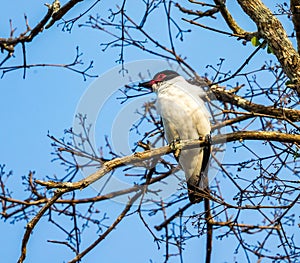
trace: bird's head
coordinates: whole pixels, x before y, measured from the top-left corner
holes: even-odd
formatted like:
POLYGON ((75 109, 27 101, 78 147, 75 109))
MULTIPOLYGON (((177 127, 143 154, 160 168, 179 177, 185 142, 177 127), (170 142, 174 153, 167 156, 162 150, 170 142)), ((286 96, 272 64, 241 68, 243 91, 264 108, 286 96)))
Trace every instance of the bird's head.
POLYGON ((165 70, 160 72, 159 72, 155 75, 153 79, 149 81, 141 83, 139 83, 139 87, 145 87, 150 89, 153 91, 157 91, 160 86, 169 80, 171 80, 176 77, 180 76, 177 72, 170 70, 165 70))

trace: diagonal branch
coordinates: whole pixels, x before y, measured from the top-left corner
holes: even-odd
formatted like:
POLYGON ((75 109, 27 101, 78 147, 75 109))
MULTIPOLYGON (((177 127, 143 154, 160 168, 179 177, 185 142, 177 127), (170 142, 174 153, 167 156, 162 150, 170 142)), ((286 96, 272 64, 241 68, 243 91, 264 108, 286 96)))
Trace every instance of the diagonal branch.
POLYGON ((248 32, 241 28, 234 19, 228 10, 225 4, 225 1, 221 0, 214 0, 215 4, 219 7, 220 12, 224 19, 227 24, 234 34, 241 35, 242 35, 249 40, 249 36, 250 36, 250 40, 253 33, 248 32))
MULTIPOLYGON (((102 177, 109 172, 118 167, 129 164, 139 163, 143 160, 147 160, 167 154, 178 149, 182 150, 203 147, 209 143, 204 139, 202 140, 185 140, 175 143, 172 147, 168 145, 166 146, 142 152, 138 152, 132 155, 114 159, 110 161, 105 162, 100 169, 86 178, 74 183, 68 182, 56 182, 50 181, 46 182, 37 180, 36 183, 38 183, 49 188, 58 188, 51 199, 42 207, 36 215, 27 225, 23 238, 20 258, 19 258, 18 263, 22 263, 26 256, 27 245, 31 234, 33 230, 42 217, 54 203, 66 193, 71 191, 85 188, 102 177)), ((228 134, 218 135, 212 139, 212 144, 217 144, 227 142, 246 140, 269 140, 287 143, 296 143, 300 144, 300 135, 280 133, 278 132, 252 131, 244 131, 242 132, 237 132, 228 134)), ((130 200, 123 212, 119 217, 111 227, 108 233, 116 226, 127 213, 132 205, 130 200)), ((143 191, 139 191, 131 200, 137 198, 143 191)), ((101 240, 95 242, 96 246, 101 240)), ((82 255, 84 255, 84 251, 82 255)))
POLYGON ((58 10, 54 13, 52 14, 52 18, 48 25, 47 24, 46 29, 50 28, 55 22, 59 20, 68 12, 77 4, 85 0, 70 0, 58 10))
POLYGON ((214 14, 218 12, 220 10, 216 7, 214 7, 210 9, 203 12, 198 10, 194 11, 194 10, 187 9, 182 6, 178 3, 176 3, 175 6, 179 8, 180 11, 186 14, 191 15, 196 15, 198 19, 199 18, 202 17, 209 16, 215 19, 214 14))
POLYGON ((75 258, 68 262, 69 263, 74 263, 78 262, 88 253, 93 249, 102 241, 106 238, 111 231, 115 229, 115 228, 123 219, 127 214, 131 208, 134 202, 142 195, 143 191, 140 191, 134 195, 128 202, 124 209, 121 213, 116 219, 101 236, 83 251, 76 256, 75 258))
POLYGON ((292 13, 292 21, 294 25, 294 29, 296 33, 297 44, 298 52, 299 54, 300 50, 300 0, 290 0, 290 9, 292 13))
POLYGON ((48 7, 47 13, 45 15, 40 21, 37 25, 28 32, 28 27, 26 31, 27 32, 21 33, 18 37, 12 38, 0 38, 0 48, 8 51, 9 52, 14 52, 14 49, 17 44, 27 42, 31 42, 38 34, 42 32, 47 23, 50 19, 52 16, 52 19, 56 21, 61 18, 74 7, 78 3, 84 1, 82 0, 70 0, 56 12, 54 14, 54 6, 52 5, 47 5, 48 7))
POLYGON ((282 25, 278 19, 274 16, 270 9, 269 9, 263 4, 261 0, 238 0, 238 2, 246 14, 254 21, 257 26, 260 35, 267 41, 269 46, 271 47, 274 54, 277 58, 286 74, 294 84, 293 88, 298 92, 298 95, 300 95, 300 57, 298 53, 294 48, 285 31, 282 25))
POLYGON ((239 107, 240 107, 247 111, 256 113, 269 115, 276 118, 287 119, 293 122, 295 122, 300 121, 300 111, 298 110, 286 108, 276 108, 272 106, 267 106, 259 104, 254 103, 239 96, 228 90, 226 90, 222 87, 220 87, 212 86, 210 90, 214 95, 216 98, 222 102, 227 102, 239 107))
POLYGON ((27 245, 31 234, 33 230, 42 217, 45 213, 64 193, 69 192, 69 190, 67 189, 58 189, 55 193, 53 197, 43 206, 31 221, 27 224, 25 233, 24 234, 22 242, 21 250, 21 254, 18 260, 18 263, 22 263, 25 259, 27 251, 27 245))
MULTIPOLYGON (((111 171, 121 166, 138 164, 145 160, 154 159, 177 150, 184 150, 207 146, 208 142, 204 139, 200 140, 182 140, 171 146, 167 145, 162 147, 144 151, 145 152, 137 152, 132 155, 113 159, 104 163, 99 170, 85 178, 76 182, 62 182, 46 181, 36 180, 36 183, 45 186, 50 189, 53 188, 60 188, 72 190, 83 189, 98 180, 111 171)), ((242 131, 233 133, 217 135, 212 138, 212 145, 227 142, 246 140, 261 140, 274 141, 288 143, 296 143, 300 144, 300 135, 294 134, 288 134, 277 132, 255 131, 242 131)))

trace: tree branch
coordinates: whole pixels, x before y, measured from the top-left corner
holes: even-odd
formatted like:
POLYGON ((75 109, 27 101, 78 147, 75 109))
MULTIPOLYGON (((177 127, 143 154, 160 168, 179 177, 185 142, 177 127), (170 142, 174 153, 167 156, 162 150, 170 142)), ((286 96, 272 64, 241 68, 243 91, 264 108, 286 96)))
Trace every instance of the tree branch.
MULTIPOLYGON (((142 152, 137 152, 132 155, 127 156, 113 159, 104 163, 100 169, 94 173, 83 179, 79 181, 75 182, 60 182, 46 181, 36 180, 36 183, 45 186, 50 189, 53 188, 60 188, 72 190, 83 189, 103 177, 104 175, 117 168, 126 165, 132 165, 137 164, 145 160, 154 159, 161 156, 172 152, 175 150, 183 150, 196 148, 201 147, 208 145, 208 142, 204 139, 202 140, 182 140, 178 142, 171 146, 169 145, 142 152)), ((289 143, 300 143, 300 135, 292 134, 288 134, 277 132, 255 131, 242 131, 226 134, 217 135, 212 138, 212 145, 227 142, 246 140, 262 140, 275 141, 289 143)))
POLYGON ((48 9, 46 14, 36 26, 32 29, 28 31, 28 26, 26 31, 22 33, 17 37, 13 38, 12 37, 8 38, 0 38, 0 48, 8 51, 13 53, 14 49, 17 44, 26 42, 30 42, 40 33, 41 33, 49 20, 52 17, 53 20, 56 21, 60 19, 78 3, 84 1, 82 0, 71 0, 68 2, 62 7, 58 10, 54 10, 55 6, 53 5, 47 5, 48 9))
POLYGON ((234 34, 241 35, 242 35, 248 40, 250 40, 253 33, 248 32, 241 28, 234 19, 228 10, 225 4, 225 1, 221 0, 214 0, 215 4, 219 7, 220 12, 222 15, 225 21, 234 34))
POLYGON ((238 0, 238 2, 246 14, 254 21, 258 28, 259 33, 268 43, 281 65, 283 69, 286 74, 294 84, 294 88, 300 96, 300 57, 298 53, 294 48, 285 31, 281 23, 263 3, 259 0, 238 0))
POLYGON ((296 33, 297 44, 298 54, 300 51, 300 0, 290 0, 290 9, 292 13, 292 20, 294 25, 294 29, 296 33))
POLYGON ((203 12, 198 10, 196 11, 188 9, 185 8, 178 3, 176 3, 175 6, 179 8, 180 11, 189 15, 196 15, 198 19, 199 18, 202 17, 209 16, 215 19, 214 14, 220 11, 219 10, 217 7, 214 7, 210 9, 203 12))
POLYGON ((131 198, 130 199, 124 209, 114 222, 109 227, 99 238, 83 251, 76 256, 75 258, 68 262, 69 263, 74 263, 78 262, 88 253, 95 247, 103 240, 107 237, 110 232, 115 229, 115 228, 122 220, 127 214, 135 201, 142 195, 142 191, 140 191, 137 193, 131 198))
POLYGON ((45 213, 56 201, 58 199, 65 193, 69 191, 68 189, 58 189, 55 193, 53 197, 44 205, 29 223, 27 224, 26 229, 26 230, 23 237, 21 250, 21 254, 18 260, 18 263, 22 263, 25 259, 27 251, 27 244, 29 240, 31 234, 36 225, 40 220, 45 213))
POLYGON ((242 108, 250 112, 258 113, 263 114, 269 115, 272 117, 277 118, 288 119, 293 122, 300 121, 300 112, 299 110, 284 108, 278 108, 271 106, 267 106, 251 102, 233 93, 232 91, 226 90, 222 87, 220 87, 212 86, 210 90, 214 94, 216 98, 222 102, 227 102, 242 108))

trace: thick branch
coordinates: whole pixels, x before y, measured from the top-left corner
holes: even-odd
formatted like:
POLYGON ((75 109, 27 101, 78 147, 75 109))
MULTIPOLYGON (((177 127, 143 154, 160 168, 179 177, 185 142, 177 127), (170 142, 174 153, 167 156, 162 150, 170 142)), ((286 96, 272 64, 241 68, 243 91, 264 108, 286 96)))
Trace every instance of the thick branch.
MULTIPOLYGON (((105 162, 99 170, 87 177, 79 181, 75 182, 58 182, 48 181, 48 182, 37 180, 35 181, 39 184, 45 186, 49 188, 63 188, 71 190, 81 189, 85 188, 96 181, 103 177, 104 175, 117 168, 125 165, 129 165, 141 163, 143 161, 151 159, 155 159, 161 156, 172 152, 176 150, 185 150, 200 147, 206 146, 208 142, 204 140, 183 140, 176 143, 172 147, 168 145, 163 147, 158 148, 142 152, 138 152, 132 155, 114 159, 110 161, 105 162)), ((236 132, 228 134, 223 134, 215 136, 212 140, 212 144, 218 144, 226 142, 238 141, 243 140, 266 140, 282 142, 289 143, 296 143, 300 144, 300 135, 280 133, 280 132, 251 131, 250 131, 245 131, 241 132, 236 132)))
POLYGON ((229 142, 245 140, 255 140, 270 141, 274 141, 286 143, 299 143, 300 141, 300 135, 289 134, 277 132, 255 131, 239 131, 241 132, 236 132, 228 134, 219 135, 214 137, 213 140, 213 144, 218 144, 224 142, 224 141, 229 142))
POLYGON ((256 24, 258 28, 260 34, 269 44, 287 76, 291 79, 295 85, 295 89, 297 90, 298 94, 300 94, 300 57, 298 53, 294 48, 285 31, 281 23, 263 3, 259 0, 238 0, 238 2, 241 6, 245 12, 256 24))
POLYGON ((55 22, 59 20, 70 10, 77 4, 80 2, 84 1, 82 0, 71 0, 68 2, 63 6, 56 12, 52 15, 52 19, 46 27, 46 29, 52 26, 55 22))
MULTIPOLYGON (((209 143, 205 140, 186 140, 176 143, 173 147, 169 146, 166 146, 151 150, 136 153, 132 155, 114 159, 110 161, 105 162, 98 171, 83 179, 77 182, 72 183, 68 182, 62 183, 36 181, 40 184, 52 188, 63 188, 61 189, 57 189, 53 197, 41 208, 37 214, 27 225, 25 233, 22 242, 21 255, 17 263, 23 262, 26 256, 26 250, 28 241, 31 234, 36 225, 48 209, 64 194, 73 190, 85 188, 102 177, 110 171, 123 165, 138 163, 144 160, 148 160, 152 158, 158 157, 178 149, 185 150, 204 146, 209 143)), ((217 144, 226 142, 245 140, 269 140, 288 143, 296 143, 300 144, 300 135, 288 134, 276 132, 252 131, 246 131, 242 132, 238 132, 215 136, 212 141, 213 144, 217 144)), ((132 203, 129 201, 128 208, 124 210, 124 217, 130 209, 132 203)), ((95 242, 96 246, 102 239, 101 238, 95 242)), ((140 194, 142 192, 138 192, 132 200, 140 194)), ((113 224, 109 232, 116 226, 113 224)), ((118 224, 120 220, 116 219, 116 224, 118 224)), ((89 252, 89 248, 85 251, 85 252, 89 252)))
POLYGON ((247 111, 262 114, 269 115, 272 117, 283 119, 287 119, 293 122, 300 121, 300 111, 298 110, 291 109, 285 108, 276 108, 271 106, 267 106, 251 102, 237 95, 230 91, 223 89, 225 88, 212 86, 211 90, 217 99, 223 102, 228 102, 232 104, 242 108, 247 111))
POLYGON ((290 7, 292 14, 292 19, 294 26, 294 27, 296 34, 297 43, 298 53, 300 52, 300 0, 290 0, 290 7))

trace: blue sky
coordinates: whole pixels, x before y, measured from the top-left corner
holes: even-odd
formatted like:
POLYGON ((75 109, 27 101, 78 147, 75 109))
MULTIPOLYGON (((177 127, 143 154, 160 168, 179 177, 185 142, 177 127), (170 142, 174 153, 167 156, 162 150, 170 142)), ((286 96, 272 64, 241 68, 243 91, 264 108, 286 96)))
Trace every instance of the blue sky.
MULTIPOLYGON (((82 76, 64 68, 28 68, 25 81, 22 77, 23 71, 19 71, 8 73, 0 80, 1 96, 0 112, 1 116, 0 143, 1 147, 0 156, 0 164, 5 164, 8 170, 13 170, 13 175, 7 184, 13 187, 15 196, 22 197, 21 177, 28 174, 29 170, 34 170, 39 177, 58 175, 64 171, 57 163, 52 163, 51 142, 47 136, 48 132, 58 137, 63 136, 63 130, 72 126, 75 111, 80 99, 94 79, 89 78, 84 82, 82 76)), ((69 63, 74 59, 77 45, 83 53, 82 58, 86 65, 94 59, 94 67, 91 73, 101 75, 116 66, 119 50, 108 48, 105 52, 101 52, 100 42, 110 39, 105 35, 87 28, 75 26, 71 34, 61 31, 60 27, 55 26, 42 33, 31 43, 27 44, 27 63, 69 63)), ((162 262, 164 249, 157 251, 156 247, 151 236, 137 217, 130 217, 125 219, 101 245, 84 258, 82 262, 105 262, 109 263, 124 262, 147 262, 151 259, 155 262, 162 262)), ((193 27, 193 32, 197 32, 197 39, 186 34, 184 44, 178 43, 179 54, 187 55, 189 61, 201 75, 209 70, 204 67, 209 64, 216 64, 220 58, 226 58, 224 70, 237 68, 252 51, 253 47, 248 44, 246 48, 238 41, 193 27)), ((61 239, 65 237, 44 219, 37 226, 29 243, 26 262, 39 262, 42 257, 44 263, 53 262, 64 262, 73 257, 65 247, 48 243, 47 239, 61 239)), ((12 19, 14 27, 17 27, 16 35, 20 34, 25 28, 23 16, 25 12, 32 27, 44 15, 46 8, 43 1, 18 1, 13 0, 3 2, 0 14, 1 19, 0 36, 5 37, 9 35, 9 19, 12 19)), ((0 221, 1 236, 0 242, 6 246, 0 246, 0 255, 8 262, 15 262, 19 255, 21 240, 24 230, 24 222, 18 222, 11 224, 7 222, 0 221)), ((204 237, 190 241, 184 253, 187 262, 201 262, 200 258, 204 255, 204 237)), ((156 58, 132 48, 127 50, 125 57, 126 62, 144 59, 156 58)), ((122 205, 108 200, 105 204, 112 218, 121 211, 122 205)), ((223 253, 213 254, 214 262, 231 262, 233 256, 223 253)), ((14 58, 6 65, 17 65, 22 64, 20 47, 18 45, 14 58)), ((95 14, 99 12, 107 13, 110 3, 106 2, 100 4, 90 13, 95 14)), ((238 16, 241 20, 241 24, 250 31, 256 29, 243 14, 238 16)), ((76 6, 69 16, 71 17, 85 10, 87 6, 83 3, 76 6)), ((266 52, 260 52, 259 58, 254 58, 262 64, 264 60, 272 59, 272 55, 266 55, 266 52)), ((82 249, 93 240, 94 235, 86 235, 82 243, 82 249)), ((127 8, 133 16, 139 16, 138 10, 133 7, 131 1, 127 8)), ((215 251, 222 246, 222 242, 216 241, 215 251)), ((153 26, 152 30, 156 30, 160 25, 158 20, 153 26)), ((94 191, 88 188, 90 194, 94 191)), ((178 259, 169 262, 178 262, 178 259)), ((80 23, 86 22, 84 18, 80 23)), ((239 8, 233 5, 233 9, 239 8)))

